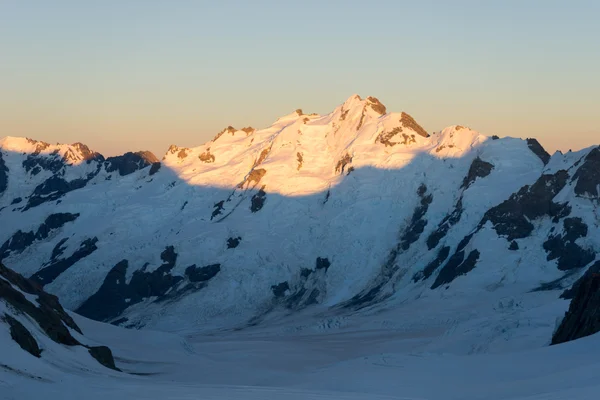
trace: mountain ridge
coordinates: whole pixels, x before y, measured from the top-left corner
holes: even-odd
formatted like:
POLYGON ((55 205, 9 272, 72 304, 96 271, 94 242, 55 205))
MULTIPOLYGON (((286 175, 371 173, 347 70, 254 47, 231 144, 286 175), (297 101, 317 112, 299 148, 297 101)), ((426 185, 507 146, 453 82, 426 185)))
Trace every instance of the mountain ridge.
POLYGON ((587 270, 600 251, 595 205, 597 201, 596 147, 550 156, 536 140, 487 137, 458 124, 430 134, 406 113, 389 113, 376 98, 353 96, 327 115, 307 114, 297 110, 264 129, 228 127, 206 144, 190 148, 172 146, 161 160, 141 157, 109 164, 98 158, 72 165, 39 162, 29 169, 28 155, 4 150, 3 162, 8 170, 7 187, 0 195, 0 217, 13 230, 0 235, 0 257, 60 296, 67 307, 81 311, 85 316, 131 327, 211 329, 215 327, 238 327, 268 321, 273 315, 311 310, 315 313, 349 314, 405 302, 418 304, 447 297, 458 300, 480 295, 482 303, 498 301, 498 297, 534 298, 555 292, 552 311, 538 321, 547 339, 567 306, 559 295, 587 270))

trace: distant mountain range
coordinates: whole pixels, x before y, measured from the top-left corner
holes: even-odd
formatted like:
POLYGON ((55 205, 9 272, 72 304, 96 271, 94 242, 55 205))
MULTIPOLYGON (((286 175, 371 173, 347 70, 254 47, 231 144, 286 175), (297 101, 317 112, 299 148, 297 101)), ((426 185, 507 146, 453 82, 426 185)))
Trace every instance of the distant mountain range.
POLYGON ((596 284, 600 266, 600 146, 550 156, 535 139, 487 137, 464 126, 452 126, 430 134, 407 113, 389 113, 376 98, 353 96, 327 115, 304 114, 301 109, 282 117, 266 129, 228 127, 203 146, 192 148, 172 146, 161 160, 147 151, 106 158, 80 143, 58 146, 23 138, 6 137, 0 140, 0 261, 58 296, 66 307, 92 319, 135 328, 184 329, 240 328, 301 311, 341 316, 400 304, 420 307, 431 302, 457 310, 472 301, 511 304, 511 320, 481 339, 481 345, 519 331, 535 312, 539 337, 557 343, 600 331, 600 324, 585 314, 600 307, 596 284), (572 297, 577 299, 564 322, 559 325, 572 297))

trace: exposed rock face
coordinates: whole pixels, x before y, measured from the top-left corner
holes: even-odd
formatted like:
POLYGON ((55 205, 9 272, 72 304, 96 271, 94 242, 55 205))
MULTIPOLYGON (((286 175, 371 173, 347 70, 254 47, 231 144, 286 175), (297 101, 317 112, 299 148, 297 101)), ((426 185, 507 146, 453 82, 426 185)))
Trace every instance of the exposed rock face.
POLYGON ((386 108, 377 98, 369 96, 366 100, 368 101, 369 105, 373 110, 381 115, 387 114, 386 113, 386 108))
POLYGON ((283 282, 276 285, 271 286, 271 289, 273 293, 276 298, 281 298, 285 296, 290 289, 289 283, 286 281, 287 282, 283 282))
POLYGON ((227 247, 230 249, 238 247, 242 239, 240 236, 233 238, 229 238, 227 241, 227 247))
POLYGON ((580 268, 588 264, 594 260, 596 256, 594 251, 590 249, 586 250, 579 246, 575 241, 580 238, 587 236, 588 230, 588 226, 579 218, 565 218, 563 221, 564 231, 563 235, 558 234, 550 236, 543 246, 548 253, 547 260, 558 260, 558 268, 561 270, 567 270, 580 268))
POLYGON ((468 175, 464 179, 461 188, 467 188, 478 178, 482 178, 488 176, 491 172, 494 167, 493 164, 484 161, 477 157, 472 163, 469 170, 468 175))
POLYGON ((530 138, 528 138, 527 141, 528 146, 534 154, 535 154, 543 161, 544 165, 548 164, 549 161, 551 157, 536 139, 530 138))
POLYGON ((216 135, 212 140, 212 142, 214 142, 222 136, 223 134, 228 133, 232 134, 233 135, 237 131, 234 127, 230 126, 229 126, 223 130, 216 135))
POLYGON ((71 145, 78 153, 77 155, 67 153, 64 158, 68 161, 72 161, 78 159, 89 162, 92 161, 104 161, 104 157, 100 154, 96 152, 91 150, 88 146, 82 143, 78 142, 71 145))
POLYGON ((462 195, 458 200, 454 208, 451 213, 447 214, 444 218, 439 224, 436 231, 432 232, 427 239, 427 245, 429 250, 434 249, 439 243, 447 234, 451 227, 457 224, 462 216, 463 210, 462 199, 462 195))
POLYGON ((264 190, 265 186, 263 186, 256 194, 252 196, 250 209, 253 213, 257 212, 263 208, 266 198, 266 193, 264 190))
POLYGON ((178 296, 190 290, 198 290, 209 280, 215 276, 220 270, 220 263, 199 268, 194 265, 189 267, 185 271, 189 284, 182 286, 186 278, 170 273, 177 263, 177 254, 173 246, 169 246, 160 254, 163 264, 151 272, 147 272, 148 263, 134 272, 128 284, 126 275, 129 264, 129 260, 123 260, 117 264, 113 268, 107 275, 100 289, 83 303, 77 310, 78 313, 89 318, 101 321, 110 321, 119 316, 128 308, 151 298, 155 298, 154 302, 159 302, 172 297, 178 296))
MULTIPOLYGON (((0 320, 9 324, 11 336, 21 348, 38 358, 42 356, 42 352, 35 338, 17 318, 21 314, 28 315, 50 339, 57 343, 69 346, 77 346, 82 344, 70 334, 69 328, 81 334, 81 330, 74 321, 65 311, 59 303, 58 298, 45 292, 36 284, 4 266, 0 262, 0 300, 10 305, 18 314, 0 316, 0 320), (37 305, 29 300, 23 293, 36 297, 37 305)), ((90 354, 102 364, 117 371, 112 353, 106 346, 89 348, 90 354)))
POLYGON ((343 173, 347 165, 351 163, 352 161, 352 156, 350 156, 347 152, 337 163, 335 169, 336 172, 343 173))
POLYGON ((328 258, 317 257, 315 269, 318 270, 323 269, 327 270, 331 265, 331 264, 328 258))
POLYGON ((46 202, 54 201, 59 199, 69 192, 85 187, 88 182, 97 174, 95 173, 90 173, 85 179, 83 178, 67 181, 58 175, 54 175, 38 186, 34 190, 28 201, 27 205, 23 211, 27 211, 29 209, 37 206, 46 202))
POLYGON ((600 274, 594 273, 587 276, 581 281, 576 289, 568 311, 559 327, 552 337, 552 344, 559 344, 594 334, 600 331, 600 274))
POLYGON ((128 152, 121 156, 111 157, 107 158, 105 164, 107 172, 111 172, 118 171, 120 176, 125 176, 158 162, 159 162, 155 155, 147 151, 142 151, 140 152, 128 152))
POLYGON ((161 162, 157 162, 153 163, 150 169, 149 174, 151 176, 152 176, 158 172, 160 170, 162 166, 161 162))
POLYGON ((206 148, 208 149, 204 152, 200 154, 199 159, 204 162, 207 163, 211 163, 215 161, 215 157, 214 155, 210 153, 210 148, 206 148))
POLYGON ((94 358, 101 364, 108 368, 115 370, 119 370, 118 369, 115 364, 115 363, 111 349, 105 346, 97 346, 93 347, 89 347, 89 351, 90 355, 94 358))
POLYGON ((425 216, 429 207, 433 200, 432 194, 427 194, 427 185, 421 184, 417 192, 417 193, 420 198, 420 205, 415 209, 409 226, 405 231, 401 239, 401 246, 402 250, 407 250, 411 244, 417 241, 427 224, 427 220, 425 216))
POLYGON ((583 276, 574 283, 571 288, 568 289, 563 292, 560 297, 564 299, 573 299, 578 292, 581 285, 590 279, 595 275, 600 275, 600 260, 597 261, 587 269, 583 276))
POLYGON ((35 176, 43 170, 49 171, 53 173, 58 173, 65 165, 65 160, 56 152, 49 155, 40 155, 35 153, 28 155, 27 159, 23 161, 22 165, 25 170, 35 176))
POLYGON ((577 182, 574 190, 577 195, 584 197, 588 197, 596 199, 600 199, 599 191, 600 183, 600 146, 593 149, 585 158, 583 165, 581 165, 574 175, 572 180, 577 180, 577 182))
POLYGON ((1 150, 0 152, 0 196, 2 195, 7 188, 8 184, 9 170, 5 163, 1 150))
POLYGON ((213 205, 214 209, 211 215, 211 220, 218 216, 219 215, 221 215, 224 208, 224 205, 225 201, 223 200, 218 202, 213 205))
POLYGON ((482 224, 488 220, 492 222, 497 233, 504 236, 509 241, 529 236, 534 228, 530 221, 545 215, 559 219, 567 215, 570 211, 567 206, 559 204, 553 202, 553 198, 563 189, 567 182, 568 174, 565 170, 561 170, 551 175, 543 175, 532 185, 521 188, 518 193, 514 194, 507 200, 486 212, 482 224))
POLYGON ((79 214, 63 213, 57 213, 49 215, 43 224, 41 224, 36 232, 31 231, 27 232, 18 231, 0 247, 0 260, 7 257, 12 252, 20 253, 36 241, 46 239, 52 231, 60 228, 67 223, 74 221, 79 217, 79 214))
POLYGON ((248 189, 253 182, 253 186, 254 187, 259 184, 261 180, 267 172, 266 169, 262 168, 256 168, 258 169, 253 169, 248 175, 243 182, 238 185, 239 188, 244 188, 245 184, 248 189))
POLYGON ((295 277, 291 282, 285 281, 271 287, 276 302, 291 310, 299 310, 318 303, 326 291, 325 281, 328 269, 331 265, 330 261, 326 258, 317 257, 315 269, 303 268, 298 276, 295 277))
POLYGON ((21 348, 37 358, 41 357, 42 352, 37 342, 30 332, 17 320, 6 313, 2 318, 10 327, 10 331, 11 337, 21 348))
POLYGON ((95 238, 87 239, 81 243, 80 248, 75 251, 72 255, 64 259, 57 260, 53 260, 47 265, 31 276, 30 279, 43 286, 50 283, 80 260, 88 256, 97 250, 96 242, 97 244, 99 238, 95 238))
POLYGON ((187 268, 186 269, 185 273, 188 278, 191 282, 206 282, 214 277, 220 272, 221 268, 221 264, 212 264, 207 266, 201 267, 197 267, 193 265, 187 268))
POLYGON ((430 136, 425 129, 424 129, 408 114, 404 112, 401 113, 401 118, 400 123, 405 127, 411 129, 415 132, 421 136, 426 138, 430 136))
POLYGON ((450 248, 449 246, 444 246, 439 250, 437 255, 435 259, 428 264, 423 270, 417 273, 413 277, 413 281, 416 282, 420 280, 425 280, 429 278, 442 264, 449 256, 450 248))
POLYGON ((477 249, 471 250, 465 259, 465 248, 471 239, 473 234, 471 234, 463 239, 459 244, 456 251, 440 271, 440 272, 430 289, 434 289, 442 285, 450 283, 459 276, 464 275, 474 269, 481 253, 477 249))
POLYGON ((0 264, 0 299, 5 301, 16 309, 28 315, 37 322, 41 329, 55 342, 67 345, 79 345, 78 341, 74 339, 67 328, 67 326, 81 333, 80 329, 62 307, 55 296, 45 293, 41 289, 31 282, 0 264), (33 305, 21 292, 27 293, 38 297, 37 300, 39 306, 33 305))

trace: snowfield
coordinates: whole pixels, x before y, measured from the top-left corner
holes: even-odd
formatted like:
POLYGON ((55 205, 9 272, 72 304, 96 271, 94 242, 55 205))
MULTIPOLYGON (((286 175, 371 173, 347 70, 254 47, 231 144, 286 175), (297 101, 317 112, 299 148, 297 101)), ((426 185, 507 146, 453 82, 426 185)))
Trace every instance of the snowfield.
MULTIPOLYGON (((115 399, 331 399, 457 399, 520 400, 531 399, 558 400, 595 399, 600 388, 598 377, 600 337, 596 335, 558 346, 489 354, 458 355, 451 352, 453 346, 462 347, 461 343, 451 344, 440 331, 381 328, 376 318, 362 318, 360 329, 345 329, 319 333, 282 334, 278 329, 261 329, 210 335, 179 335, 148 331, 129 331, 74 316, 83 331, 93 340, 110 346, 123 373, 90 369, 83 361, 60 358, 53 363, 21 355, 15 369, 0 368, 0 398, 5 399, 104 399, 108 396, 115 399), (445 352, 422 351, 437 341, 444 342, 445 352), (372 319, 376 328, 370 329, 372 319)), ((14 347, 13 342, 2 340, 3 362, 5 350, 14 347)))

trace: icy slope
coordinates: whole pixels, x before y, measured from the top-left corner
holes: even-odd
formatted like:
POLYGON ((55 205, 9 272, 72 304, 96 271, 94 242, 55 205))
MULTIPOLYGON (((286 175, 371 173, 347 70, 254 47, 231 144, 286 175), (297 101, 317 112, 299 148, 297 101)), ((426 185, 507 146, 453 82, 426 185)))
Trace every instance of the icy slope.
MULTIPOLYGON (((517 297, 536 289, 550 289, 555 299, 589 267, 599 253, 597 147, 551 158, 535 140, 490 138, 458 125, 430 134, 406 113, 389 113, 377 99, 353 96, 328 115, 305 114, 299 110, 281 118, 265 129, 227 127, 208 143, 196 148, 171 147, 160 163, 142 154, 110 162, 95 155, 91 161, 65 162, 57 173, 44 165, 36 176, 26 168, 37 150, 12 145, 17 139, 3 139, 1 169, 7 170, 6 188, 0 198, 0 219, 7 228, 0 233, 0 258, 60 297, 66 306, 88 317, 129 326, 168 329, 213 329, 259 323, 273 313, 309 310, 346 315, 373 305, 409 303, 418 308, 421 302, 467 299, 474 295, 517 297)), ((553 326, 568 304, 553 308, 544 322, 549 341, 553 326)))

